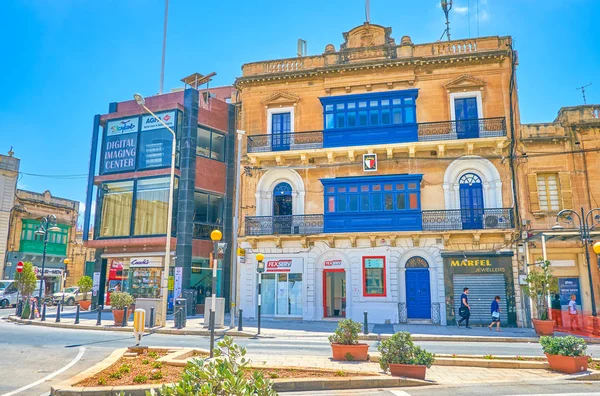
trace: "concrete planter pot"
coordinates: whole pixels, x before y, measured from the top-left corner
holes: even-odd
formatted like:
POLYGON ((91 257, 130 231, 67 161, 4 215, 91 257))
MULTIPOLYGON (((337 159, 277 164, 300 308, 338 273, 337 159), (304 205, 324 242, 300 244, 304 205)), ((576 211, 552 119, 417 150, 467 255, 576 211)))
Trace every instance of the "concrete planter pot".
POLYGON ((550 336, 554 334, 554 321, 550 320, 542 320, 532 319, 535 331, 538 336, 550 336))
POLYGON ((549 365, 552 370, 564 373, 572 374, 588 370, 588 356, 573 357, 558 355, 553 355, 545 354, 547 358, 549 365))
POLYGON ((90 307, 91 303, 91 301, 89 300, 82 300, 78 302, 78 303, 82 310, 88 311, 90 307))
POLYGON ((345 361, 349 360, 356 361, 364 361, 368 360, 368 351, 369 345, 360 343, 360 344, 347 345, 335 343, 331 343, 332 350, 333 360, 340 361, 345 361), (352 355, 352 359, 347 359, 347 354, 352 355))
POLYGON ((396 364, 389 364, 389 369, 392 376, 401 377, 405 377, 417 379, 425 380, 427 366, 421 365, 396 364))

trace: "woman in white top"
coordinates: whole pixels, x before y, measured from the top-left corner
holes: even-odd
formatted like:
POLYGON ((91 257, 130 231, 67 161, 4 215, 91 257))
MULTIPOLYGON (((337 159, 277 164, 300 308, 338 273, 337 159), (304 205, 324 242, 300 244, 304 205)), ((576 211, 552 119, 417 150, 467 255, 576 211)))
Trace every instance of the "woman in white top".
POLYGON ((576 297, 573 293, 572 295, 568 305, 568 311, 570 320, 570 324, 571 330, 574 330, 574 323, 578 324, 577 325, 577 330, 580 330, 579 320, 577 308, 576 303, 576 297))

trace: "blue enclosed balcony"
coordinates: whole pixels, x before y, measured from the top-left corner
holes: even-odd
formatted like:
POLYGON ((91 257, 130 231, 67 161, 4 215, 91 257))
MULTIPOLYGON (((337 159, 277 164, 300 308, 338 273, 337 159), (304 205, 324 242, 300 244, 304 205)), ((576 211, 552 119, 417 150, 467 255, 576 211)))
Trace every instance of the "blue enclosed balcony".
POLYGON ((435 122, 415 123, 416 134, 412 131, 412 126, 386 126, 377 131, 370 129, 367 135, 364 131, 351 131, 347 130, 333 131, 327 130, 277 133, 247 136, 247 153, 259 153, 316 149, 341 146, 362 146, 376 144, 372 139, 385 143, 426 142, 459 140, 464 139, 491 138, 506 137, 506 122, 504 117, 491 118, 459 120, 435 122), (357 136, 361 136, 362 140, 357 140, 357 136), (414 140, 408 140, 410 136, 414 140))

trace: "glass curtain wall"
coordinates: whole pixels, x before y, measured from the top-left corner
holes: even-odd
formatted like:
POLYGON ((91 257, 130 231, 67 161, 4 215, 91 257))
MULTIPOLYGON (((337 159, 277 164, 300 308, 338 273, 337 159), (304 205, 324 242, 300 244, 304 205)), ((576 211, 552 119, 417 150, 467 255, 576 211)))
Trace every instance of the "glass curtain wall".
POLYGON ((145 179, 137 181, 137 186, 135 208, 134 235, 155 235, 166 234, 168 217, 169 185, 169 178, 158 178, 156 179, 145 179))
POLYGON ((102 202, 100 237, 105 237, 128 236, 130 231, 133 197, 133 181, 127 181, 123 182, 107 183, 102 185, 102 202))

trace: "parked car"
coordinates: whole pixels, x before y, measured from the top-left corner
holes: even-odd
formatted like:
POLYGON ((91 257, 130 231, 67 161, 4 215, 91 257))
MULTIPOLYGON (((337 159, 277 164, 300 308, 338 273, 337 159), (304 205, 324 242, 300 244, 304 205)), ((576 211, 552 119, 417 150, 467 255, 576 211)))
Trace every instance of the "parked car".
POLYGON ((91 292, 85 293, 81 293, 78 286, 71 287, 65 288, 63 292, 53 293, 53 300, 56 305, 59 301, 62 305, 63 301, 66 305, 73 306, 78 301, 83 300, 85 294, 87 294, 87 299, 90 300, 91 298, 91 292))
POLYGON ((5 308, 17 305, 17 299, 18 291, 13 280, 7 280, 5 281, 0 281, 0 308, 5 308))

